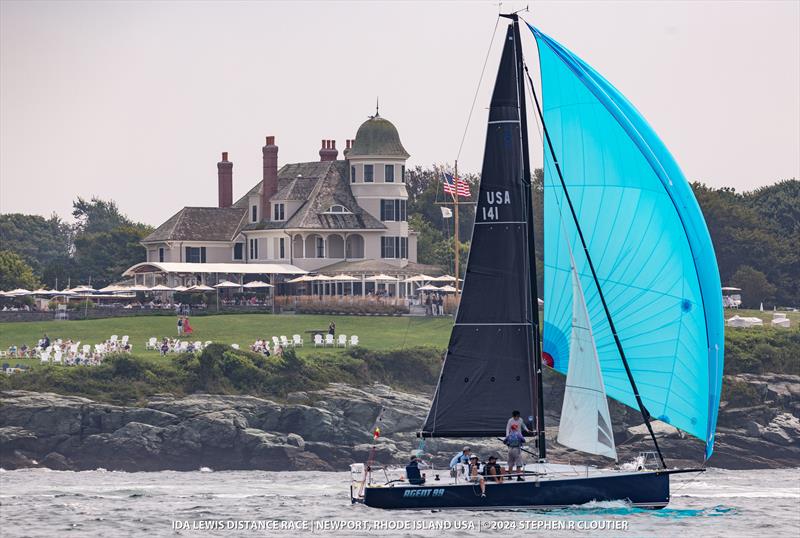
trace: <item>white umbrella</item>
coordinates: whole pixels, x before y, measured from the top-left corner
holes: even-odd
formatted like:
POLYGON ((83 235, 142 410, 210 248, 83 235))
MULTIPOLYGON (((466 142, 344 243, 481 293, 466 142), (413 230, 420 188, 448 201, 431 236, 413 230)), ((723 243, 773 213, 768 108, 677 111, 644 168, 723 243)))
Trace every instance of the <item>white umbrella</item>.
POLYGON ((193 292, 200 292, 215 291, 215 289, 209 286, 201 284, 200 284, 193 286, 189 287, 186 291, 193 292))
POLYGON ((76 295, 75 293, 70 290, 66 289, 63 290, 54 292, 54 295, 67 296, 72 296, 76 295))
POLYGON ((127 290, 126 289, 126 288, 113 284, 112 284, 98 290, 96 290, 102 293, 110 293, 127 290))
POLYGON ((181 292, 187 291, 189 289, 185 286, 179 285, 174 288, 173 287, 174 291, 181 292))
POLYGON ((343 274, 339 274, 331 278, 331 280, 345 282, 353 282, 360 281, 360 279, 359 278, 348 275, 343 274))
POLYGON ((49 290, 42 288, 35 290, 31 294, 38 295, 50 295, 58 293, 56 290, 49 290))
POLYGON ((425 285, 417 289, 417 291, 442 291, 438 287, 431 285, 425 285))
POLYGON ((263 288, 269 288, 274 287, 273 285, 265 282, 259 281, 254 281, 245 284, 241 287, 248 289, 263 288))
POLYGON ((142 285, 134 285, 132 286, 123 288, 123 289, 119 291, 132 292, 145 292, 150 291, 150 288, 146 286, 142 285))
POLYGON ((741 288, 735 287, 722 287, 721 290, 724 291, 741 291, 741 288))
POLYGON ((380 274, 364 279, 368 281, 379 282, 390 282, 398 281, 398 278, 383 274, 380 274))
POLYGON ((442 292, 449 293, 454 293, 457 291, 455 287, 449 285, 445 285, 440 288, 441 293, 442 292))
POLYGON ((220 289, 227 288, 241 288, 242 286, 241 284, 233 283, 235 282, 226 281, 222 281, 214 286, 214 288, 220 289))
POLYGON ((174 288, 169 287, 165 285, 159 284, 150 288, 150 291, 154 291, 158 292, 165 291, 174 291, 174 288))
POLYGON ((332 279, 334 278, 323 275, 319 274, 321 275, 316 275, 308 278, 311 281, 327 281, 334 280, 332 279))
POLYGON ((7 292, 5 292, 5 295, 10 297, 15 296, 19 296, 30 295, 34 293, 29 290, 21 288, 18 288, 7 292))
POLYGON ((418 282, 429 281, 433 279, 435 277, 431 277, 427 275, 421 274, 413 276, 412 276, 405 279, 406 282, 418 282))
POLYGON ((289 283, 299 283, 308 282, 313 280, 313 277, 311 277, 307 275, 302 275, 302 276, 286 281, 289 283))
MULTIPOLYGON (((433 282, 455 282, 456 278, 454 276, 448 275, 445 275, 441 276, 430 279, 433 282)), ((458 280, 463 281, 463 278, 458 280)))
POLYGON ((97 290, 88 285, 78 285, 70 290, 76 293, 84 293, 82 294, 94 292, 97 290))

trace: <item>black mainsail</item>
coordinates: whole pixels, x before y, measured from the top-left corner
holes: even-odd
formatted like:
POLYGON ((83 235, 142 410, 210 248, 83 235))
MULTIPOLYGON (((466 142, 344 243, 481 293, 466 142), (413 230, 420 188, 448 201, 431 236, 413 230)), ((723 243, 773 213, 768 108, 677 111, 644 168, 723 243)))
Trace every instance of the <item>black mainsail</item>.
POLYGON ((544 458, 543 427, 541 402, 539 325, 533 240, 532 206, 527 148, 522 65, 518 26, 515 17, 514 24, 509 26, 491 101, 480 189, 469 257, 461 300, 435 396, 421 433, 422 437, 477 437, 504 436, 506 422, 513 410, 518 410, 537 434, 540 458, 544 458))

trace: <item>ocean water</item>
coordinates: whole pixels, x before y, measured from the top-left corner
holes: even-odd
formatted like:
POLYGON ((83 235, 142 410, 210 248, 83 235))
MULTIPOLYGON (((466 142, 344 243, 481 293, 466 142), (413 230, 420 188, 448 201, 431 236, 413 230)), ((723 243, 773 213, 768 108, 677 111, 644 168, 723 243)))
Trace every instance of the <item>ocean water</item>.
POLYGON ((667 508, 657 511, 639 510, 621 502, 595 503, 552 511, 471 512, 467 511, 425 512, 383 511, 349 503, 349 473, 227 471, 131 473, 98 471, 64 472, 36 469, 0 472, 0 537, 7 538, 22 536, 41 537, 65 536, 98 537, 139 536, 377 536, 603 536, 765 536, 800 536, 800 469, 749 471, 711 470, 700 476, 678 475, 672 477, 672 502, 667 508))

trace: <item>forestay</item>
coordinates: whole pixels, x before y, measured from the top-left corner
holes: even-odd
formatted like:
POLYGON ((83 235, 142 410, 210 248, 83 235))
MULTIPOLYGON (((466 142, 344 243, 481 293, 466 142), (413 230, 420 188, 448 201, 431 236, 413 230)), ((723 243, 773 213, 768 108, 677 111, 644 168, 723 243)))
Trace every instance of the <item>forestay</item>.
MULTIPOLYGON (((541 71, 544 118, 572 201, 613 320, 643 401, 651 415, 706 441, 706 457, 711 456, 720 394, 723 357, 723 324, 719 274, 708 230, 692 191, 672 156, 640 114, 613 86, 579 58, 546 35, 531 27, 538 45, 541 71)), ((553 357, 556 370, 568 373, 573 296, 568 244, 581 245, 572 218, 564 219, 568 241, 563 241, 558 207, 567 207, 552 156, 545 150, 545 200, 544 351, 553 357)), ((637 406, 584 253, 576 247, 576 261, 608 395, 632 407, 637 406)))

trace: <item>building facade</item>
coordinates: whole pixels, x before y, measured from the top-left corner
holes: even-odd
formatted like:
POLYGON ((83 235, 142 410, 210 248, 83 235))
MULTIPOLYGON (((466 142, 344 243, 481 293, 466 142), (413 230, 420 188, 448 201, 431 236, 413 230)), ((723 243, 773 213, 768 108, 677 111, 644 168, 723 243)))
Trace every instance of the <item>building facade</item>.
POLYGON ((417 236, 408 226, 405 168, 409 156, 394 125, 377 113, 359 127, 355 139, 346 141, 343 159, 339 159, 335 141, 323 139, 317 161, 278 165, 278 148, 274 137, 268 136, 262 150, 263 178, 238 200, 233 201, 233 164, 224 152, 218 166, 218 207, 184 207, 143 240, 148 262, 290 264, 306 271, 363 272, 366 267, 407 272, 413 269, 417 260, 417 236))

